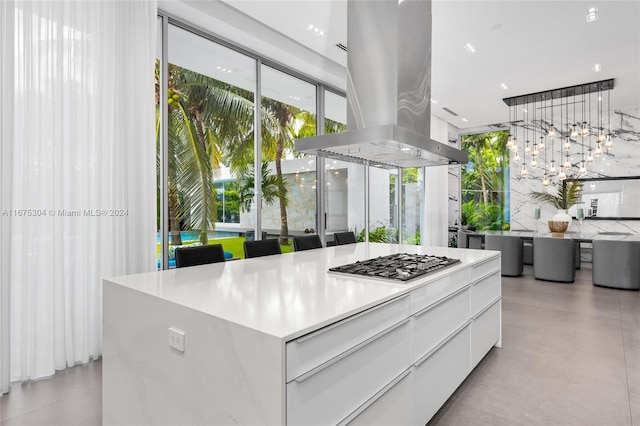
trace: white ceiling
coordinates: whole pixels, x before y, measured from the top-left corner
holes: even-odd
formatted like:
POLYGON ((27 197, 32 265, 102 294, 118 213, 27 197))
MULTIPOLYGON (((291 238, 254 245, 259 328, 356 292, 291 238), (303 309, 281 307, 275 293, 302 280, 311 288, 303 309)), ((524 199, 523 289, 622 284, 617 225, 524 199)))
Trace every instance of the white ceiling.
MULTIPOLYGON (((438 102, 432 105, 432 112, 459 128, 464 129, 508 121, 508 109, 502 98, 542 91, 612 78, 616 79, 611 98, 612 109, 640 105, 640 1, 530 1, 524 0, 502 1, 482 1, 434 0, 432 4, 433 23, 432 70, 432 98, 438 102), (599 20, 587 24, 585 17, 588 7, 598 7, 599 20), (464 48, 465 43, 473 43, 477 52, 471 55, 464 48), (595 63, 601 64, 603 70, 597 74, 592 68, 595 63), (444 106, 460 115, 455 118, 444 110, 444 106), (506 83, 508 90, 501 90, 499 83, 506 83)), ((158 2, 160 8, 258 53, 343 90, 345 86, 346 53, 336 47, 337 42, 346 44, 346 0, 228 0, 224 1, 167 0, 158 2), (305 28, 310 24, 322 28, 327 36, 318 37, 305 28)))

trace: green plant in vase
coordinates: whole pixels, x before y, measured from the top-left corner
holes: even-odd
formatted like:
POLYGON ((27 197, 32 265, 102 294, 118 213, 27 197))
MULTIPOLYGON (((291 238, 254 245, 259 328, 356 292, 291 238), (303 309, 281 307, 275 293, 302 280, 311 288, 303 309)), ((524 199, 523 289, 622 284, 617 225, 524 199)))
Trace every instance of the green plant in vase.
POLYGON ((558 214, 555 215, 552 220, 556 222, 561 221, 565 221, 571 224, 571 217, 566 211, 581 201, 582 191, 582 183, 575 181, 571 182, 563 182, 562 185, 557 188, 556 194, 546 192, 532 191, 528 194, 534 199, 551 205, 558 209, 558 214))

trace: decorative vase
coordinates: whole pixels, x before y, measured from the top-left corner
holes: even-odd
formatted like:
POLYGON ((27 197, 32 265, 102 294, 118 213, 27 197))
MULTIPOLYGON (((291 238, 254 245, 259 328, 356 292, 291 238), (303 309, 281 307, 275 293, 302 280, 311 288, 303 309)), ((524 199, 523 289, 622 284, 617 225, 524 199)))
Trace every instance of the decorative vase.
POLYGON ((568 228, 570 228, 572 221, 572 217, 567 212, 567 210, 561 209, 559 209, 557 213, 553 216, 551 220, 553 221, 560 222, 568 222, 568 228))

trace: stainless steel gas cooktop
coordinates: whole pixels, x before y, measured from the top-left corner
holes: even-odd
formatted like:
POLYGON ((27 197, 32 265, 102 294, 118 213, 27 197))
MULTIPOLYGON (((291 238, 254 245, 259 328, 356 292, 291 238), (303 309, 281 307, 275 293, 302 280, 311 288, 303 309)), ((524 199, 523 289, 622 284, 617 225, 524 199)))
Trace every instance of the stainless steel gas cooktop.
POLYGON ((329 272, 343 274, 357 275, 357 276, 404 282, 442 269, 459 262, 461 260, 441 256, 423 255, 417 254, 399 253, 375 258, 335 267, 329 269, 329 272))

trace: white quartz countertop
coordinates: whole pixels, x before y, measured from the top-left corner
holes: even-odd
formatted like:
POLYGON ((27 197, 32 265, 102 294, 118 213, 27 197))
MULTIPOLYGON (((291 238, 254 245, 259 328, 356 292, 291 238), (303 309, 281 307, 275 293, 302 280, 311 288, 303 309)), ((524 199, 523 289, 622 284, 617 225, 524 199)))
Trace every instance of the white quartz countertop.
POLYGON ((498 256, 499 252, 492 251, 373 243, 353 244, 264 257, 111 278, 106 281, 154 296, 288 341, 424 285, 458 270, 466 265, 498 256), (460 259, 461 262, 434 273, 403 283, 398 283, 327 273, 328 268, 358 261, 403 252, 444 256, 460 259))

